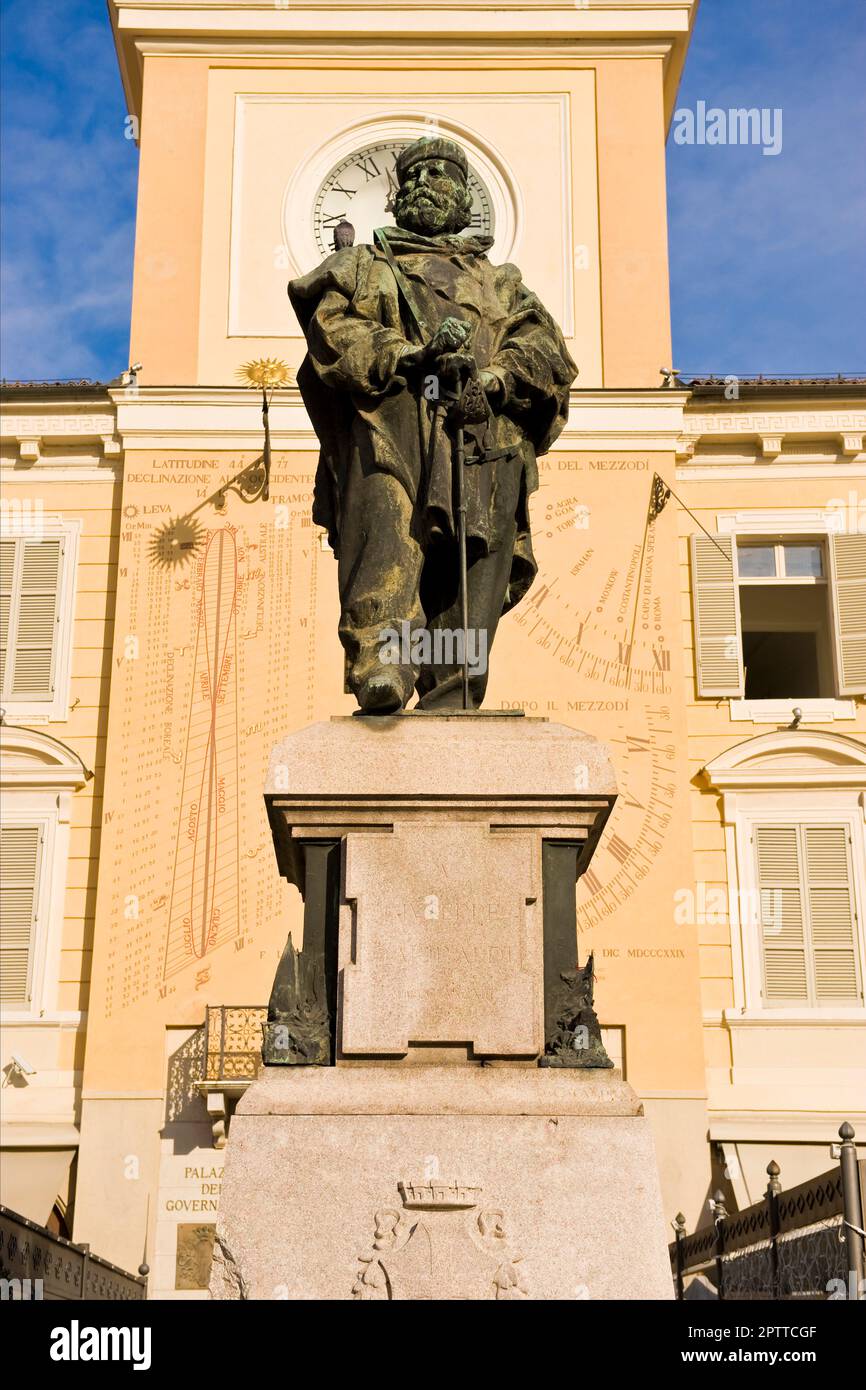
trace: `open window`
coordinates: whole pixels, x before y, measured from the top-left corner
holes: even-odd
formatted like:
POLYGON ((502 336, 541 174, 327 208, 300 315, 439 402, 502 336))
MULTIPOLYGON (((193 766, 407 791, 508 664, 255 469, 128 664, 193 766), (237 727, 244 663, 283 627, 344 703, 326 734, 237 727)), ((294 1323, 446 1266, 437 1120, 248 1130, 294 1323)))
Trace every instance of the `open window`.
POLYGON ((835 674, 833 666, 832 614, 828 598, 827 565, 824 541, 794 539, 789 541, 737 540, 738 598, 741 624, 745 699, 789 699, 832 698, 835 694, 835 674))
POLYGON ((816 536, 702 535, 692 536, 692 584, 698 693, 705 696, 792 702, 866 693, 866 536, 825 534, 816 536))

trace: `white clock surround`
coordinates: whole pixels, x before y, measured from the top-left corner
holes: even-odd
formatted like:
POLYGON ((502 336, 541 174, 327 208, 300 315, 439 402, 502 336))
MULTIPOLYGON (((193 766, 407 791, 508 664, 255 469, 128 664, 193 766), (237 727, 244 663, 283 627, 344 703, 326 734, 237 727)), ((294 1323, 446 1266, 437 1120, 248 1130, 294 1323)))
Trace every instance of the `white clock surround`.
POLYGON ((300 274, 307 272, 322 261, 322 253, 315 236, 313 213, 317 197, 328 175, 346 159, 372 145, 391 141, 408 143, 423 136, 440 135, 456 140, 464 149, 471 167, 484 187, 491 204, 494 242, 489 255, 495 263, 511 260, 519 247, 523 221, 523 208, 518 186, 504 158, 476 133, 461 123, 435 115, 433 99, 429 114, 390 111, 367 117, 350 125, 315 148, 296 170, 285 189, 282 212, 283 235, 290 258, 300 274))
MULTIPOLYGON (((567 339, 575 336, 584 384, 601 382, 600 288, 594 88, 591 73, 581 73, 576 92, 532 91, 516 96, 485 90, 447 94, 427 81, 410 93, 274 91, 271 78, 246 75, 240 92, 237 73, 219 70, 211 74, 208 106, 214 118, 206 152, 198 351, 203 379, 234 379, 239 361, 276 352, 278 344, 303 339, 286 297, 286 282, 317 267, 323 258, 312 228, 316 197, 325 180, 346 158, 381 140, 407 142, 434 131, 459 142, 489 197, 494 226, 493 263, 514 262, 557 319, 567 339), (231 180, 227 187, 222 160, 227 142, 232 150, 231 180), (579 200, 575 202, 573 159, 579 166, 579 200)), ((361 181, 355 170, 351 187, 361 181)))
MULTIPOLYGON (((339 221, 349 221, 355 229, 355 243, 372 244, 376 228, 395 224, 393 201, 397 191, 396 162, 400 152, 407 147, 403 141, 380 141, 354 151, 332 169, 318 192, 313 209, 313 229, 320 255, 325 258, 334 251, 333 234, 339 221)), ((494 224, 490 194, 471 165, 468 172, 468 186, 472 201, 470 230, 487 236, 493 232, 494 224)))

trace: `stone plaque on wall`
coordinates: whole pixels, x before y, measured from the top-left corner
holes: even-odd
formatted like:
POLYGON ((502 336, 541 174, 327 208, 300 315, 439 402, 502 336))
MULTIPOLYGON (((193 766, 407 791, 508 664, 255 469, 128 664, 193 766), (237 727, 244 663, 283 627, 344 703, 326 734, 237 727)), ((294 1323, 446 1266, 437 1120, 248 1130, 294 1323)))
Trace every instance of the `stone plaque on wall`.
POLYGON ((177 1228, 177 1246, 175 1288, 179 1290, 206 1290, 209 1283, 213 1253, 215 1229, 215 1224, 179 1224, 177 1228))

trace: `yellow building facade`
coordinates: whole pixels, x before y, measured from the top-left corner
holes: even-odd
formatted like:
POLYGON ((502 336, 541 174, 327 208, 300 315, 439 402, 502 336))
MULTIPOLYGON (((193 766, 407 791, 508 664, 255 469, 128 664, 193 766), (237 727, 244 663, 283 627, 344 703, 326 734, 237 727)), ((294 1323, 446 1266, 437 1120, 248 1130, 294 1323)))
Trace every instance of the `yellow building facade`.
POLYGON ((344 689, 334 559, 309 517, 318 447, 293 379, 272 400, 273 467, 268 501, 214 494, 262 453, 261 402, 237 378, 246 360, 277 356, 296 371, 305 347, 284 287, 329 251, 334 224, 348 216, 363 241, 385 220, 395 150, 434 129, 463 143, 472 168, 476 225, 491 231, 494 261, 513 260, 559 321, 580 370, 567 428, 541 466, 531 512, 540 576, 498 633, 487 704, 574 725, 611 744, 621 795, 577 897, 579 956, 595 951, 598 1008, 609 1050, 643 1100, 654 1127, 666 1213, 702 1225, 717 1186, 741 1209, 761 1197, 772 1157, 788 1187, 831 1166, 828 1149, 843 1118, 866 1140, 866 715, 866 382, 680 381, 659 371, 671 365, 664 150, 695 10, 690 0, 612 5, 187 4, 111 3, 121 71, 141 150, 130 360, 136 369, 116 384, 10 387, 3 402, 3 1092, 4 1204, 134 1270, 146 1254, 154 1297, 203 1298, 231 1107, 253 1073, 259 1026, 287 931, 302 935, 303 904, 278 876, 261 792, 270 748, 285 733, 354 708, 344 689), (162 543, 165 525, 193 514, 198 531, 183 564, 162 543))

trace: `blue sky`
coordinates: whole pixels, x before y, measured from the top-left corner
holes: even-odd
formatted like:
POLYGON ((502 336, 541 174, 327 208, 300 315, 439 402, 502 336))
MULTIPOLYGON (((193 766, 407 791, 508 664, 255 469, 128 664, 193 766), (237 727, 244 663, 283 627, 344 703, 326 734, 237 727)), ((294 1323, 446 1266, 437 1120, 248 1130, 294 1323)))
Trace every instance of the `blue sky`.
POLYGON ((668 204, 675 366, 688 375, 709 372, 807 374, 811 372, 866 372, 866 0, 702 0, 677 105, 694 109, 699 99, 726 110, 732 107, 782 108, 782 151, 774 158, 751 146, 668 145, 668 204))
MULTIPOLYGON (((782 107, 782 153, 767 158, 757 146, 668 145, 668 189, 675 366, 685 373, 764 373, 866 372, 866 0, 703 0, 678 102, 679 108, 782 107)), ((84 377, 108 380, 126 367, 137 160, 136 146, 124 138, 125 109, 104 0, 2 0, 2 163, 3 375, 6 379, 84 377)))

